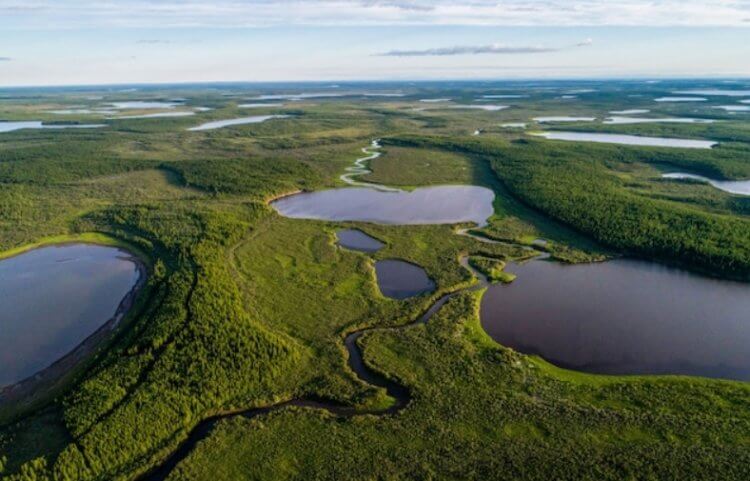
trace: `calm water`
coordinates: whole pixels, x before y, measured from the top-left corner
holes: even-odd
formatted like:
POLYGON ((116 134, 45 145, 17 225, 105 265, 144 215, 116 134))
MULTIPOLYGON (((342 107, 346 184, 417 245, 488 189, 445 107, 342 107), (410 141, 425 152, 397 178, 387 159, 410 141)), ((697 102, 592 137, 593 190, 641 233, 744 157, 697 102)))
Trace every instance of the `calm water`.
POLYGON ((256 96, 251 98, 253 100, 289 100, 296 101, 305 99, 326 98, 333 98, 346 96, 346 93, 311 92, 313 93, 280 94, 269 94, 256 96))
POLYGON ((608 143, 628 145, 647 146, 688 148, 708 149, 718 143, 714 141, 682 139, 628 135, 597 133, 571 132, 547 132, 543 133, 533 134, 552 140, 557 140, 587 142, 608 143))
POLYGON ((701 95, 710 96, 719 96, 742 97, 750 96, 750 90, 742 90, 720 89, 692 89, 690 90, 674 91, 675 94, 701 95))
POLYGON ((435 289, 435 284, 421 267, 404 261, 392 259, 377 261, 375 265, 378 285, 382 294, 387 297, 401 300, 419 295, 424 293, 431 292, 435 289))
POLYGON ((118 109, 155 109, 172 108, 183 105, 181 102, 167 101, 122 101, 120 102, 114 102, 107 104, 118 109))
POLYGON ((230 126, 249 124, 261 123, 268 120, 278 118, 287 118, 287 115, 257 115, 259 116, 254 116, 231 119, 208 122, 188 129, 190 131, 197 131, 212 130, 230 126))
POLYGON ((731 181, 721 180, 716 180, 703 176, 678 172, 676 173, 669 173, 661 175, 663 178, 674 179, 690 179, 703 181, 708 183, 714 187, 729 193, 743 195, 750 195, 750 180, 731 181))
POLYGON ((481 105, 458 105, 452 106, 452 108, 459 109, 472 109, 490 111, 497 111, 504 110, 510 107, 506 105, 486 104, 481 105))
POLYGON ((67 354, 114 315, 121 301, 136 283, 140 275, 130 255, 117 248, 82 244, 40 248, 0 262, 0 365, 0 386, 11 384, 34 374, 67 354))
POLYGON ((245 104, 240 104, 239 103, 238 108, 269 108, 282 107, 286 104, 280 103, 243 103, 245 104))
POLYGON ((537 117, 533 118, 533 120, 540 123, 563 122, 591 122, 597 119, 594 117, 582 117, 560 116, 544 116, 542 117, 537 117))
POLYGON ((340 246, 348 249, 371 253, 379 250, 384 247, 384 244, 378 240, 357 229, 345 229, 336 232, 337 239, 340 246))
POLYGON ((182 111, 180 112, 164 112, 140 115, 120 116, 114 119, 139 119, 160 118, 183 117, 192 116, 196 113, 192 111, 182 111))
POLYGON ((707 119, 676 117, 651 118, 643 117, 612 116, 603 121, 604 124, 623 124, 621 125, 630 124, 653 123, 713 123, 715 120, 707 119))
POLYGON ((708 100, 706 98, 698 97, 660 97, 660 98, 653 99, 657 102, 704 102, 708 100))
POLYGON ((486 99, 514 99, 527 98, 528 96, 529 95, 511 94, 492 94, 490 95, 483 95, 482 97, 486 99))
POLYGON ((615 115, 630 115, 645 114, 650 112, 650 110, 646 109, 628 109, 624 110, 619 110, 611 111, 608 113, 615 115))
POLYGON ((0 133, 10 132, 25 129, 77 129, 98 128, 105 127, 105 124, 44 124, 40 121, 0 121, 0 133))
POLYGON ((338 221, 359 221, 385 224, 406 225, 429 224, 451 224, 463 222, 472 222, 482 225, 493 213, 493 205, 494 193, 490 189, 474 186, 437 186, 417 189, 413 191, 384 191, 367 188, 343 188, 296 194, 282 198, 270 204, 284 217, 338 221))
POLYGON ((481 323, 495 341, 525 353, 537 354, 556 365, 589 372, 615 374, 682 374, 746 380, 750 377, 750 285, 707 278, 649 262, 630 260, 615 260, 603 263, 572 266, 537 260, 523 265, 509 265, 508 270, 519 275, 511 285, 492 285, 484 295, 481 305, 481 323))
POLYGON ((750 112, 750 106, 744 105, 722 105, 724 106, 719 106, 715 107, 715 108, 724 110, 728 112, 750 112))

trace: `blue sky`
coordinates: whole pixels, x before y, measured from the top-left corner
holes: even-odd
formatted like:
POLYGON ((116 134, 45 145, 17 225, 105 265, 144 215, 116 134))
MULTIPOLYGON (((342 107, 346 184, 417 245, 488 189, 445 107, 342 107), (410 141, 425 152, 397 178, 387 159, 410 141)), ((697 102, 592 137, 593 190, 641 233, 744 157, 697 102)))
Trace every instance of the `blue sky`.
POLYGON ((750 0, 474 0, 463 3, 445 0, 275 0, 159 1, 131 0, 0 0, 0 86, 147 82, 408 79, 673 77, 750 77, 750 0))

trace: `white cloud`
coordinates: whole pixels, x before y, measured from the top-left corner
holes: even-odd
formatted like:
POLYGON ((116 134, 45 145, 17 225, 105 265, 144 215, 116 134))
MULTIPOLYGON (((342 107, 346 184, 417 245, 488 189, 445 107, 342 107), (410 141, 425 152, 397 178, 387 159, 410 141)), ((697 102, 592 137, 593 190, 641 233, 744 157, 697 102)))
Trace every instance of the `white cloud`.
POLYGON ((593 41, 590 38, 569 47, 522 46, 508 46, 499 44, 471 46, 467 45, 463 46, 444 47, 424 49, 398 50, 392 50, 376 55, 379 56, 404 57, 429 56, 448 56, 463 55, 500 54, 532 54, 556 52, 570 48, 584 47, 592 45, 593 41))
POLYGON ((490 54, 528 54, 554 52, 560 50, 556 48, 523 46, 516 47, 497 45, 484 45, 482 46, 458 46, 442 48, 436 48, 417 50, 392 50, 378 55, 383 56, 394 56, 398 57, 421 56, 442 56, 465 55, 490 54))
POLYGON ((750 5, 747 0, 476 0, 461 3, 453 0, 231 0, 127 0, 111 1, 89 0, 0 0, 0 27, 12 29, 37 28, 123 27, 157 28, 172 27, 241 27, 285 25, 441 25, 540 26, 589 26, 604 25, 659 26, 747 26, 750 5))

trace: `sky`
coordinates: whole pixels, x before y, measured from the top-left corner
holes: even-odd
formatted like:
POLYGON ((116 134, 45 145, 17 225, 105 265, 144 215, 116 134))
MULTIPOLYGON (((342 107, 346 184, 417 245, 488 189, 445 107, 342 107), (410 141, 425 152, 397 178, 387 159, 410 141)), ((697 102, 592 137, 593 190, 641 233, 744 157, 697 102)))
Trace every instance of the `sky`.
POLYGON ((157 82, 387 80, 568 78, 750 77, 750 0, 466 0, 227 0, 0 0, 0 86, 65 85, 157 82))

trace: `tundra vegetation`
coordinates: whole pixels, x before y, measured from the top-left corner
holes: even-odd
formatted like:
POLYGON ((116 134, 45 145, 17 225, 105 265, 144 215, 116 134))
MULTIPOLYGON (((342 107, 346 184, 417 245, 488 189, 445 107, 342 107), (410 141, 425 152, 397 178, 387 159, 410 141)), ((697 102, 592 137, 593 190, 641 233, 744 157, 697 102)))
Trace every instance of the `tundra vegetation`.
MULTIPOLYGON (((362 97, 356 91, 379 86, 347 86, 352 96, 294 102, 281 107, 253 109, 253 115, 280 114, 288 117, 203 132, 186 130, 201 123, 249 115, 234 99, 262 93, 251 85, 226 91, 161 87, 129 93, 28 90, 7 91, 0 101, 1 119, 60 121, 51 111, 89 102, 91 94, 106 95, 106 102, 187 97, 186 107, 212 107, 189 117, 110 120, 97 113, 66 116, 65 121, 106 123, 104 129, 28 130, 0 133, 0 252, 11 253, 30 245, 80 238, 93 242, 114 238, 149 257, 149 280, 118 331, 62 382, 18 401, 0 402, 0 478, 10 481, 136 479, 163 463, 204 419, 299 398, 324 399, 372 413, 393 403, 383 389, 364 382, 348 367, 344 335, 363 327, 408 325, 442 295, 477 282, 458 260, 468 254, 472 265, 498 281, 509 281, 502 263, 528 257, 530 245, 561 262, 587 262, 624 254, 672 264, 717 277, 750 281, 750 198, 731 195, 701 183, 663 180, 660 173, 677 169, 725 179, 750 178, 750 118, 711 108, 719 99, 700 106, 648 104, 654 116, 698 116, 717 120, 710 124, 548 124, 542 128, 712 139, 721 143, 710 151, 547 141, 500 124, 527 121, 541 115, 606 116, 609 111, 641 107, 628 93, 657 98, 685 85, 604 82, 573 101, 559 99, 565 88, 531 91, 523 83, 403 86, 404 98, 362 97), (268 206, 268 200, 294 191, 341 187, 339 177, 374 139, 382 139, 382 157, 372 160, 364 180, 407 188, 450 183, 483 185, 496 191, 495 212, 486 226, 394 226, 285 219, 268 206), (381 296, 374 278, 374 261, 389 257, 422 265, 438 286, 437 292, 401 302, 381 296), (459 104, 497 93, 522 93, 530 96, 507 100, 511 108, 494 112, 420 103, 419 98, 446 97, 459 104), (378 253, 366 254, 335 247, 335 230, 354 227, 386 243, 378 253), (456 234, 467 227, 474 237, 456 234)), ((410 389, 411 403, 397 414, 344 416, 308 407, 288 407, 258 417, 227 416, 168 475, 173 480, 251 479, 695 479, 746 480, 750 473, 750 385, 740 382, 673 376, 600 376, 567 371, 498 345, 483 332, 477 316, 481 290, 453 296, 427 324, 367 333, 359 340, 365 362, 372 369, 410 389)))

